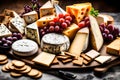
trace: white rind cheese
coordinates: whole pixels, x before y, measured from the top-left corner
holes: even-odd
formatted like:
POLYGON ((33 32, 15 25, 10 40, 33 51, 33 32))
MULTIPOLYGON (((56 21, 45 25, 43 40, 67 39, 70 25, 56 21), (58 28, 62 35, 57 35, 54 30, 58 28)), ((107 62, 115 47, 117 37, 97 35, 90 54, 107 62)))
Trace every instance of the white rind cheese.
POLYGON ((41 41, 41 47, 42 51, 53 53, 55 53, 56 54, 61 52, 62 51, 67 51, 69 49, 70 43, 69 38, 67 36, 60 34, 53 33, 49 33, 49 34, 44 35, 41 41))
POLYGON ((96 20, 96 18, 92 17, 94 16, 89 15, 90 23, 90 33, 91 31, 90 37, 91 41, 90 41, 93 48, 94 49, 98 51, 100 50, 103 44, 103 38, 98 24, 96 20))
POLYGON ((7 27, 3 24, 1 24, 0 27, 0 37, 5 37, 13 35, 12 34, 7 27))
POLYGON ((89 43, 85 41, 88 41, 89 31, 88 27, 86 27, 81 29, 77 32, 77 33, 72 43, 71 44, 69 51, 71 54, 75 54, 76 56, 80 56, 81 52, 87 48, 88 44, 89 43))
POLYGON ((25 28, 26 24, 24 20, 25 19, 23 19, 19 17, 14 17, 16 18, 12 18, 10 21, 10 26, 15 29, 22 34, 25 32, 25 28))
POLYGON ((27 27, 26 25, 26 33, 25 33, 27 38, 31 39, 35 41, 40 45, 40 40, 39 31, 37 26, 36 23, 31 23, 33 24, 29 24, 27 27))
POLYGON ((31 40, 27 39, 23 39, 21 40, 15 41, 12 45, 12 49, 15 54, 21 56, 29 56, 34 54, 38 51, 38 47, 37 43, 31 40))
POLYGON ((23 15, 23 17, 26 23, 29 24, 30 24, 38 20, 38 15, 36 11, 32 11, 32 12, 27 13, 23 15))

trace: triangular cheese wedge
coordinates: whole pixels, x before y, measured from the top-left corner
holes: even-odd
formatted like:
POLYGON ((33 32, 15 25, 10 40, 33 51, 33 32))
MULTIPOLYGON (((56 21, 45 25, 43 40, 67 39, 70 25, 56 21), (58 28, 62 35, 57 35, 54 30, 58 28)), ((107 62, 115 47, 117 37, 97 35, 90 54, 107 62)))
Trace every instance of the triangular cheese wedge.
POLYGON ((40 17, 42 17, 48 15, 53 15, 54 13, 54 8, 51 2, 49 1, 45 3, 40 9, 40 17))
POLYGON ((75 22, 78 24, 84 17, 88 15, 90 11, 92 6, 91 3, 82 3, 80 4, 76 4, 68 6, 66 6, 66 12, 70 14, 70 15, 75 17, 75 22))

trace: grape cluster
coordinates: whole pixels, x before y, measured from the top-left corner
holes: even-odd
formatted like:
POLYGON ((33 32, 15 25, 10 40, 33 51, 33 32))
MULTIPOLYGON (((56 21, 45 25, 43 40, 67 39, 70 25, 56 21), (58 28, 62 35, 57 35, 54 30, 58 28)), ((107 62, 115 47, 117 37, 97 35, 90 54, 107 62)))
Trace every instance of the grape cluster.
POLYGON ((69 27, 72 22, 73 19, 72 18, 69 14, 59 14, 58 16, 53 19, 53 20, 49 22, 49 25, 41 29, 40 30, 40 35, 42 36, 47 33, 53 32, 58 33, 62 33, 62 31, 66 29, 68 27, 69 27))
POLYGON ((83 20, 78 23, 79 28, 87 27, 91 26, 90 25, 89 17, 87 15, 83 20))
POLYGON ((39 15, 39 12, 40 14, 39 9, 41 6, 41 4, 37 1, 39 0, 31 0, 32 5, 25 5, 24 8, 24 12, 20 15, 22 16, 24 14, 35 10, 39 15))
POLYGON ((13 33, 12 36, 6 37, 1 38, 0 41, 0 46, 6 47, 10 47, 14 41, 21 39, 22 39, 22 34, 20 33, 13 33))
POLYGON ((100 25, 100 29, 102 33, 102 35, 105 41, 111 41, 115 39, 119 34, 120 32, 118 28, 116 26, 115 28, 113 24, 104 25, 106 24, 102 23, 100 25))

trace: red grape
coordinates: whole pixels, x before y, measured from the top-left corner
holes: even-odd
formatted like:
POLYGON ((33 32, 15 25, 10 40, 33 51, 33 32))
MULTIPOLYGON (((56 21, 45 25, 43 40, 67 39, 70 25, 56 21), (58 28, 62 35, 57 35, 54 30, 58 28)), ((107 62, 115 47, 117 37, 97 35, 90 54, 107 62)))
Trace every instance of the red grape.
POLYGON ((68 14, 67 12, 65 15, 66 18, 66 16, 70 16, 69 12, 68 14))
POLYGON ((61 13, 57 16, 60 18, 64 18, 64 14, 61 13))
POLYGON ((109 34, 110 32, 106 27, 104 30, 104 33, 109 34))
POLYGON ((3 43, 6 43, 7 42, 5 38, 4 37, 1 39, 3 43))
POLYGON ((117 37, 118 36, 120 32, 118 28, 116 27, 114 27, 113 36, 117 37))
POLYGON ((42 33, 44 30, 45 29, 40 29, 40 33, 42 33))
POLYGON ((101 23, 100 25, 101 27, 105 27, 106 26, 105 23, 101 23))
POLYGON ((12 37, 8 37, 5 39, 12 41, 13 40, 12 37))
POLYGON ((79 28, 81 28, 85 27, 85 21, 82 21, 78 23, 79 28))
POLYGON ((17 33, 13 33, 12 36, 15 37, 17 36, 17 33))
POLYGON ((19 40, 17 38, 17 37, 13 37, 13 41, 19 40))
POLYGON ((54 26, 56 24, 54 23, 56 22, 53 21, 49 22, 50 27, 51 26, 54 26))
POLYGON ((101 33, 102 32, 104 32, 104 28, 100 26, 101 33))
POLYGON ((18 33, 17 36, 18 39, 22 39, 22 34, 20 33, 18 33))
POLYGON ((106 39, 107 39, 107 34, 106 33, 102 33, 103 38, 106 39))
POLYGON ((112 41, 113 39, 113 35, 112 34, 108 34, 108 40, 112 41))
POLYGON ((47 29, 46 25, 43 29, 46 30, 47 30, 47 29))
POLYGON ((84 21, 85 19, 85 22, 89 21, 89 17, 85 17, 84 21))
POLYGON ((60 29, 60 27, 59 26, 55 26, 55 30, 57 33, 60 29))
POLYGON ((46 33, 49 33, 49 29, 48 30, 47 28, 46 33))
POLYGON ((67 23, 68 27, 71 23, 69 20, 65 20, 65 22, 67 23))
POLYGON ((54 30, 54 26, 50 26, 49 29, 50 32, 53 32, 54 30))
POLYGON ((89 27, 90 25, 90 21, 89 20, 85 22, 85 26, 89 27))
POLYGON ((70 16, 66 16, 65 19, 66 20, 72 21, 72 17, 70 16))
POLYGON ((66 24, 68 23, 63 22, 61 25, 63 29, 66 29, 68 25, 66 24))
POLYGON ((12 41, 7 40, 7 42, 5 42, 9 45, 12 45, 12 41))
POLYGON ((44 30, 41 34, 41 36, 45 35, 45 34, 44 30))
POLYGON ((4 47, 8 47, 8 44, 6 43, 3 44, 4 47))
POLYGON ((114 26, 111 24, 110 23, 107 27, 108 30, 112 33, 114 30, 114 26))
POLYGON ((60 18, 59 21, 61 23, 65 22, 65 19, 64 18, 60 18))
POLYGON ((60 19, 57 17, 56 17, 52 20, 55 22, 56 22, 60 19))
POLYGON ((1 40, 0 41, 0 45, 2 45, 3 44, 1 40))

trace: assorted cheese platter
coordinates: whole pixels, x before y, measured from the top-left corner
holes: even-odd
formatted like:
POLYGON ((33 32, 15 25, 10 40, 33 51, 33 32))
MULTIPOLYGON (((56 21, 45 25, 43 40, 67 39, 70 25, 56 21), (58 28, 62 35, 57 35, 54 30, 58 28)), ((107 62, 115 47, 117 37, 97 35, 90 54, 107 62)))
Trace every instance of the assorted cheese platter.
POLYGON ((48 1, 43 5, 41 6, 37 4, 39 3, 34 3, 35 7, 28 6, 28 5, 24 7, 25 11, 26 12, 23 12, 21 16, 18 14, 13 10, 5 9, 1 15, 0 13, 0 51, 4 53, 3 49, 5 49, 5 52, 10 55, 31 65, 40 69, 70 69, 87 68, 94 67, 106 64, 115 60, 119 58, 120 50, 120 36, 119 38, 120 30, 116 27, 114 27, 114 18, 111 16, 106 14, 102 14, 98 13, 98 11, 93 8, 91 3, 90 2, 82 3, 78 3, 71 5, 66 5, 66 10, 63 10, 59 5, 59 1, 53 0, 50 1, 48 1))

